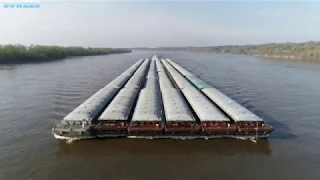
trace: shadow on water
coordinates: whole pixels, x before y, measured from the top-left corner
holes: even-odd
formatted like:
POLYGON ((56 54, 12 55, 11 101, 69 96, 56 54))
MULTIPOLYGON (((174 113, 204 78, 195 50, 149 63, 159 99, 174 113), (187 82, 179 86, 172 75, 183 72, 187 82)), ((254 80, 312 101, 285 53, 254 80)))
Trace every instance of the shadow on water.
POLYGON ((60 157, 72 155, 88 156, 101 155, 116 155, 120 153, 128 153, 137 155, 142 154, 154 155, 179 154, 199 154, 206 153, 220 155, 250 155, 254 154, 271 155, 272 152, 269 146, 269 141, 265 139, 258 140, 258 144, 248 140, 224 139, 217 139, 205 140, 201 139, 191 140, 154 139, 156 140, 139 139, 118 138, 114 139, 76 141, 71 144, 68 144, 64 141, 58 141, 58 156, 60 157))
POLYGON ((274 132, 272 132, 269 138, 274 139, 280 139, 285 140, 297 138, 297 136, 293 134, 292 134, 290 129, 286 124, 282 123, 279 121, 271 117, 262 111, 256 111, 256 113, 260 115, 266 122, 268 124, 274 127, 274 132))

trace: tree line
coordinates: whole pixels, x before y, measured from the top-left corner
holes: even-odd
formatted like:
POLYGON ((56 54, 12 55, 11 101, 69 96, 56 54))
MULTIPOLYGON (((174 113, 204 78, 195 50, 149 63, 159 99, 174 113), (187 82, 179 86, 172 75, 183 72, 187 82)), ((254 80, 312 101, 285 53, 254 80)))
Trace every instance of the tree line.
POLYGON ((131 50, 127 49, 100 48, 95 48, 73 47, 49 46, 33 45, 29 46, 17 45, 0 45, 0 63, 34 62, 61 59, 72 56, 85 56, 104 55, 109 54, 122 53, 131 52, 131 50))
POLYGON ((163 50, 187 51, 211 52, 218 53, 224 53, 241 54, 259 56, 282 58, 301 59, 320 60, 320 42, 306 42, 304 43, 277 43, 258 45, 244 45, 240 46, 236 45, 220 46, 198 47, 162 47, 156 49, 163 50))

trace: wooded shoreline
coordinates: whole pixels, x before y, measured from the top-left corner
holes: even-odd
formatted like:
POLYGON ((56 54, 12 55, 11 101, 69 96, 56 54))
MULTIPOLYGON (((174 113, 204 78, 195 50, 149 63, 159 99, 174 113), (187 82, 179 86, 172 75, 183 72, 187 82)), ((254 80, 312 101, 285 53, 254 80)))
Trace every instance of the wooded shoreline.
POLYGON ((196 47, 169 47, 147 48, 138 48, 145 50, 158 50, 179 51, 205 52, 212 53, 222 53, 239 54, 255 56, 271 58, 295 59, 296 60, 300 59, 305 60, 315 60, 320 61, 320 42, 305 42, 303 43, 277 43, 257 45, 242 45, 240 46, 236 45, 218 46, 196 47))
POLYGON ((106 55, 111 54, 128 53, 132 51, 129 49, 125 49, 103 48, 95 48, 73 47, 51 46, 45 46, 37 45, 33 46, 13 45, 0 45, 0 64, 10 64, 21 63, 44 62, 49 61, 60 60, 68 57, 81 56, 87 56, 106 55))

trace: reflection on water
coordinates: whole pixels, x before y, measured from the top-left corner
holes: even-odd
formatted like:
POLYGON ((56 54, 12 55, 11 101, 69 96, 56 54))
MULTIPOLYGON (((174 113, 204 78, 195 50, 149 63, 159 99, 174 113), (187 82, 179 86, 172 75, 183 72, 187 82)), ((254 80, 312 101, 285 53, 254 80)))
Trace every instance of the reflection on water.
POLYGON ((0 66, 0 70, 14 70, 15 68, 15 66, 9 65, 11 66, 1 65, 0 66))
POLYGON ((283 59, 279 58, 261 58, 268 61, 272 61, 280 63, 294 63, 305 64, 309 64, 320 65, 320 60, 306 59, 293 59, 281 58, 283 59))
POLYGON ((138 155, 142 154, 147 155, 155 155, 172 154, 170 155, 185 153, 192 153, 195 157, 197 154, 208 153, 218 155, 233 155, 237 154, 241 155, 252 154, 261 154, 270 155, 271 151, 268 140, 259 140, 257 144, 247 140, 218 139, 202 140, 204 139, 190 140, 175 140, 167 139, 161 140, 159 139, 153 140, 135 139, 119 138, 117 139, 91 140, 77 141, 70 145, 65 143, 65 141, 59 141, 58 157, 62 157, 70 155, 91 156, 96 155, 100 156, 116 154, 123 152, 129 152, 138 155))

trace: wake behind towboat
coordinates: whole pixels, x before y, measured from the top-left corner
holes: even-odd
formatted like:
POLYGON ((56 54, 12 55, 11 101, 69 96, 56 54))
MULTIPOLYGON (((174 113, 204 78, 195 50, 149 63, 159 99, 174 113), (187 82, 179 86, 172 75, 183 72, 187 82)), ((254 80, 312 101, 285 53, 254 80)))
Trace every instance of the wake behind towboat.
POLYGON ((69 114, 57 125, 53 127, 52 131, 55 137, 59 139, 83 139, 101 137, 122 137, 145 138, 151 139, 160 138, 188 139, 201 138, 207 139, 212 138, 235 138, 239 139, 262 138, 266 138, 273 131, 273 127, 265 124, 264 120, 259 117, 224 94, 211 86, 177 64, 169 59, 160 59, 155 55, 150 59, 141 59, 111 82, 92 96, 69 114))

